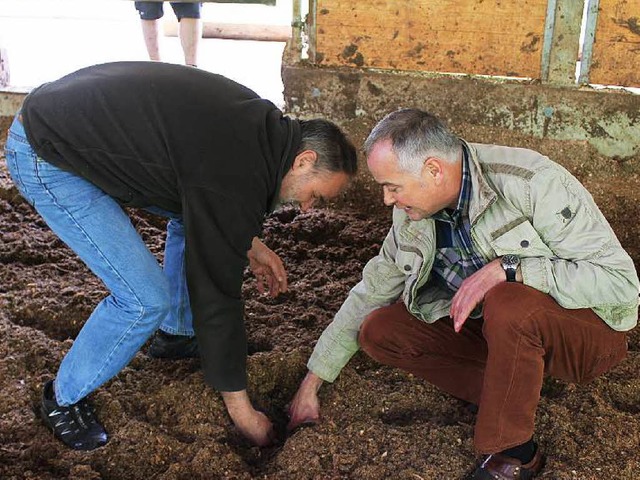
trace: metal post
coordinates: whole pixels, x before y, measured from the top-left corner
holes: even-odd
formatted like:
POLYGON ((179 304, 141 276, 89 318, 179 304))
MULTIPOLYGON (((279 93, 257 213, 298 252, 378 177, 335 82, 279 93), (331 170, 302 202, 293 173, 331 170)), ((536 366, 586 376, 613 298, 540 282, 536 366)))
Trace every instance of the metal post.
POLYGON ((556 0, 548 0, 543 43, 542 49, 541 70, 541 79, 544 83, 548 81, 549 73, 550 55, 552 46, 554 27, 555 29, 556 0))
POLYGON ((315 64, 317 63, 317 33, 316 29, 317 11, 317 0, 309 0, 309 9, 307 17, 307 29, 309 46, 308 50, 308 54, 310 63, 315 64))
POLYGON ((598 17, 599 0, 588 0, 587 14, 584 41, 582 48, 582 52, 578 80, 578 84, 589 84, 589 72, 591 64, 593 52, 593 48, 598 17))
POLYGON ((285 55, 287 64, 295 64, 299 62, 301 58, 302 46, 303 23, 301 16, 301 2, 304 0, 293 0, 292 5, 291 38, 287 45, 285 55))
POLYGON ((580 40, 580 27, 585 4, 575 0, 549 0, 548 5, 542 56, 541 75, 542 81, 559 85, 576 85, 576 69, 580 40))

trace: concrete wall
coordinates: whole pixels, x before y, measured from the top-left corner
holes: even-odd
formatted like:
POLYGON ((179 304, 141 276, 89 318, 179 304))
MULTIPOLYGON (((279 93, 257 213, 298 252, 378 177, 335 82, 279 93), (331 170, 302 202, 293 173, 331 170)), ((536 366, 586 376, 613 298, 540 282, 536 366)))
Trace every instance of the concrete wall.
POLYGON ((358 118, 378 120, 385 114, 401 107, 415 107, 430 111, 448 122, 452 128, 466 124, 511 130, 540 138, 586 142, 603 155, 618 158, 636 168, 640 157, 640 96, 622 91, 602 91, 549 86, 538 83, 498 82, 490 79, 446 76, 430 76, 413 73, 392 73, 340 68, 308 68, 303 65, 283 66, 286 110, 307 116, 320 115, 340 121, 358 118))
POLYGON ((0 93, 0 117, 6 117, 14 115, 20 107, 28 92, 26 89, 15 88, 11 87, 3 87, 0 93))
POLYGON ((574 0, 516 0, 509 2, 498 0, 418 0, 414 2, 395 0, 374 0, 363 2, 340 0, 309 0, 309 12, 303 25, 308 41, 308 59, 301 59, 302 43, 297 29, 285 54, 283 69, 286 110, 304 116, 322 116, 353 125, 371 127, 385 114, 400 107, 416 107, 430 111, 447 121, 461 136, 470 130, 484 129, 484 136, 472 140, 490 143, 505 143, 519 134, 532 139, 583 145, 596 155, 613 160, 627 171, 637 173, 640 154, 640 96, 625 90, 595 89, 585 85, 594 81, 622 86, 640 86, 640 50, 636 47, 640 39, 640 2, 623 0, 590 0, 586 2, 574 0))

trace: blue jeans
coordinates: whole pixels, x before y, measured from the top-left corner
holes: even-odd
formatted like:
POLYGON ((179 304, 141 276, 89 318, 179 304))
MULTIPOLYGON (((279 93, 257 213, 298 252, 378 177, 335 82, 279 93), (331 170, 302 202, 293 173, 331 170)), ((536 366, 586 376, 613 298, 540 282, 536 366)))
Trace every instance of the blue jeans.
POLYGON ((60 366, 55 383, 56 400, 62 405, 69 405, 77 402, 113 377, 126 366, 149 337, 159 327, 170 333, 194 335, 186 285, 184 262, 184 229, 178 214, 169 221, 165 252, 165 265, 163 270, 131 223, 127 215, 114 199, 86 180, 47 163, 35 153, 28 142, 22 125, 16 118, 9 131, 5 152, 9 172, 19 191, 44 219, 53 232, 70 247, 105 284, 111 294, 99 303, 82 328, 60 366))

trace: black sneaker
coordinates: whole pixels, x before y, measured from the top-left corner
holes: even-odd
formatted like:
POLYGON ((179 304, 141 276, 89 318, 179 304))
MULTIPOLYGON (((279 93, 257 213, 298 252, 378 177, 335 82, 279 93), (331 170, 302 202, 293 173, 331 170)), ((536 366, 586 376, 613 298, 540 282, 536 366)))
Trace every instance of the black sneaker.
POLYGON ((61 406, 57 403, 53 389, 53 381, 48 381, 44 387, 40 412, 45 425, 51 429, 56 437, 69 447, 76 450, 93 450, 107 443, 107 434, 104 428, 97 420, 93 406, 85 399, 69 406, 61 406))
POLYGON ((199 352, 195 336, 171 335, 159 329, 156 333, 148 350, 148 355, 155 358, 176 359, 191 358, 195 358, 199 357, 199 352))

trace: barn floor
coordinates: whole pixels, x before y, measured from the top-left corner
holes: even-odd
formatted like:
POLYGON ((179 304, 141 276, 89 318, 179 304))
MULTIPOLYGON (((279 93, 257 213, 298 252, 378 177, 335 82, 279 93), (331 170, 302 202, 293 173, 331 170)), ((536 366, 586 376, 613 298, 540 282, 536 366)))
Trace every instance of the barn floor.
MULTIPOLYGON (((218 394, 204 385, 197 360, 163 361, 148 358, 143 350, 119 376, 94 393, 94 401, 112 439, 105 447, 89 453, 69 451, 46 430, 35 416, 42 383, 55 374, 57 366, 86 318, 105 293, 104 287, 46 227, 36 213, 19 197, 2 164, 0 171, 0 479, 157 479, 161 480, 196 479, 459 479, 472 469, 475 460, 472 442, 474 416, 459 402, 411 375, 378 365, 359 353, 334 384, 321 388, 323 423, 285 435, 286 408, 306 370, 304 365, 316 340, 352 286, 359 280, 362 266, 377 251, 390 223, 390 211, 379 207, 381 199, 360 193, 342 209, 322 209, 304 215, 288 209, 272 216, 266 224, 265 240, 283 259, 288 269, 291 291, 277 300, 259 296, 249 275, 244 288, 250 353, 249 364, 251 398, 275 420, 281 439, 277 446, 263 450, 247 445, 234 430, 218 394)), ((577 386, 550 379, 545 382, 537 416, 537 439, 550 455, 542 479, 635 479, 640 466, 640 331, 631 333, 629 358, 611 372, 588 385, 577 386)), ((637 223, 640 189, 625 184, 623 197, 609 175, 598 176, 582 166, 598 164, 585 147, 570 151, 572 169, 588 185, 638 265, 637 239, 625 232, 625 222, 637 223)), ((133 213, 132 219, 154 253, 161 259, 164 239, 162 221, 133 213)), ((357 141, 366 127, 351 125, 357 141)), ((1 120, 2 146, 8 122, 6 118, 1 120)), ((520 141, 505 134, 504 143, 520 141)), ((543 149, 554 150, 555 144, 542 144, 543 149)), ((618 180, 637 184, 637 178, 618 180)))

